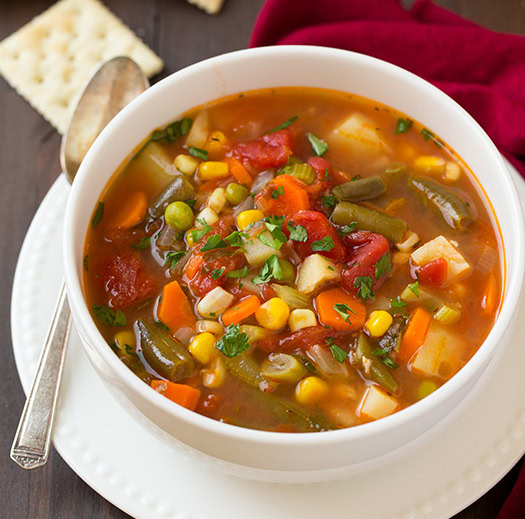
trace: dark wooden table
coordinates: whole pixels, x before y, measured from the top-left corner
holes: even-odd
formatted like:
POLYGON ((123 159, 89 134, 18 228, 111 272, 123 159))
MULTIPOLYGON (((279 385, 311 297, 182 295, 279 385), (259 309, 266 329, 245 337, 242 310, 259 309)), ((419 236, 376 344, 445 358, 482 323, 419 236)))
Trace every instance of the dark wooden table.
MULTIPOLYGON (((0 244, 0 293, 4 294, 0 307, 0 335, 3 339, 3 346, 0 350, 0 488, 1 517, 16 518, 76 518, 123 518, 128 516, 103 499, 80 479, 53 450, 46 467, 30 472, 22 471, 9 460, 9 450, 25 398, 18 378, 11 347, 9 319, 12 282, 17 258, 25 233, 38 206, 60 171, 58 158, 60 138, 56 131, 0 78, 0 244)), ((216 17, 211 17, 180 0, 106 0, 106 4, 134 30, 165 60, 166 66, 163 76, 202 59, 246 46, 254 20, 263 0, 228 0, 222 13, 216 17)), ((439 3, 477 22, 497 30, 525 34, 525 2, 521 0, 435 0, 439 3)), ((0 41, 52 4, 52 0, 1 0, 0 5, 0 41)), ((494 518, 513 485, 518 472, 518 465, 487 494, 456 517, 481 519, 494 518)))

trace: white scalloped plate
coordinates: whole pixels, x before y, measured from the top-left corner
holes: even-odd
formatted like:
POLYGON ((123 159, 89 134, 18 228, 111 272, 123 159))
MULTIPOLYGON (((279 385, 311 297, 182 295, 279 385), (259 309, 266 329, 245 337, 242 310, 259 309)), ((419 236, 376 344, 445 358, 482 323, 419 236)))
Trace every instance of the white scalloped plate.
MULTIPOLYGON (((521 306, 513 342, 486 385, 469 405, 446 428, 399 460, 386 467, 337 482, 302 485, 282 485, 243 480, 214 471, 190 460, 153 437, 127 415, 105 389, 85 355, 77 335, 73 332, 69 346, 53 438, 56 449, 78 475, 105 498, 134 517, 188 519, 247 517, 251 519, 274 519, 336 517, 403 519, 450 517, 480 497, 507 473, 525 452, 525 390, 523 337, 525 333, 525 300, 521 306)), ((12 298, 12 330, 15 359, 24 390, 28 391, 51 316, 62 275, 61 233, 64 210, 70 186, 62 175, 52 187, 35 216, 22 248, 15 276, 12 298)), ((513 170, 522 200, 525 206, 525 182, 513 170)))

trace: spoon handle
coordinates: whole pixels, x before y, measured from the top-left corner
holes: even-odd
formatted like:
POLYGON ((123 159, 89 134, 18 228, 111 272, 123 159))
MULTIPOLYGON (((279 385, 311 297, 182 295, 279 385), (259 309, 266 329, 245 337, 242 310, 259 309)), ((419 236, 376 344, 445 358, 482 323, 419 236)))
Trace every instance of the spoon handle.
POLYGON ((49 453, 51 432, 61 378, 66 349, 71 327, 70 307, 68 302, 64 283, 62 283, 57 303, 44 347, 39 361, 39 365, 16 432, 10 454, 11 459, 21 467, 25 469, 34 469, 46 464, 49 453))

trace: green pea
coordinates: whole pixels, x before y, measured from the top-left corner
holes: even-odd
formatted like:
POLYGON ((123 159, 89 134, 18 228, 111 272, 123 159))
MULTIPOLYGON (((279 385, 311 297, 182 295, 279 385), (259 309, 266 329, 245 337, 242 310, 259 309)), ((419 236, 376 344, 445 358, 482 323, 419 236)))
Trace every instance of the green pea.
POLYGON ((244 186, 234 183, 230 183, 226 189, 226 197, 229 203, 234 206, 239 204, 245 200, 249 196, 249 191, 244 186))
POLYGON ((284 259, 280 259, 279 262, 282 270, 283 276, 283 281, 293 281, 295 278, 295 274, 294 269, 292 265, 289 261, 284 259))
POLYGON ((181 231, 185 230, 191 227, 193 223, 194 217, 192 209, 185 202, 177 201, 169 204, 166 208, 164 216, 166 223, 175 229, 181 231))

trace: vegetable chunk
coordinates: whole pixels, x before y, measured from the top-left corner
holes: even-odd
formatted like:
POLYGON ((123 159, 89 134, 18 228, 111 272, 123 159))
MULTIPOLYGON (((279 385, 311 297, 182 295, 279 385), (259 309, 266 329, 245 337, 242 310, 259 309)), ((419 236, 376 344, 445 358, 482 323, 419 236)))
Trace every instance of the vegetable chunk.
POLYGON ((310 294, 314 292, 323 285, 332 282, 337 282, 340 277, 340 269, 333 263, 319 254, 313 254, 305 259, 298 269, 297 282, 297 287, 299 291, 305 294, 310 294))
POLYGON ((374 420, 390 415, 397 409, 398 405, 397 400, 390 396, 385 391, 374 385, 369 387, 364 396, 360 406, 360 411, 362 415, 374 420))

